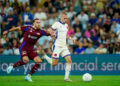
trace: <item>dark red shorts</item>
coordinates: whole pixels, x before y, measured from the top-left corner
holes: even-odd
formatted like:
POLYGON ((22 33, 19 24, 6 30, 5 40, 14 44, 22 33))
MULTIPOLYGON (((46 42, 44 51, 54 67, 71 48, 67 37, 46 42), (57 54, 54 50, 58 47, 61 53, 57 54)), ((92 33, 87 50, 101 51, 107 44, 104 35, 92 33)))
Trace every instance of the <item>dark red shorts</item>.
POLYGON ((35 49, 33 49, 29 50, 23 47, 24 48, 20 49, 21 60, 24 56, 28 56, 28 58, 32 60, 37 56, 38 56, 38 55, 35 49))

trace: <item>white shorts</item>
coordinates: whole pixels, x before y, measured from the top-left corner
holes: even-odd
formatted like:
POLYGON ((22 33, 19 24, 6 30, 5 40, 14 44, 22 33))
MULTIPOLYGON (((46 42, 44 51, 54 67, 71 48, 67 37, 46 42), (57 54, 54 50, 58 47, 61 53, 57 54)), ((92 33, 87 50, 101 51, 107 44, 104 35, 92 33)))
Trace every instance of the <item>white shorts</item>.
POLYGON ((67 46, 62 47, 58 46, 55 46, 54 44, 53 49, 52 58, 56 59, 60 58, 59 57, 60 54, 63 58, 67 56, 70 56, 70 52, 67 47, 67 46))

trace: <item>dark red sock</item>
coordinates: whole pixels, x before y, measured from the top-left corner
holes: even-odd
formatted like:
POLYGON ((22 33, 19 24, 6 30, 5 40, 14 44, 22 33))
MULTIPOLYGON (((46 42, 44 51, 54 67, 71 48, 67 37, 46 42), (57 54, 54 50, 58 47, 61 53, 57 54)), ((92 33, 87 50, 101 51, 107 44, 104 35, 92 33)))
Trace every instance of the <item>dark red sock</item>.
POLYGON ((28 62, 21 61, 16 62, 13 66, 13 68, 26 64, 28 62))
POLYGON ((36 63, 32 68, 30 72, 28 73, 31 75, 36 72, 36 71, 40 66, 41 63, 36 63))

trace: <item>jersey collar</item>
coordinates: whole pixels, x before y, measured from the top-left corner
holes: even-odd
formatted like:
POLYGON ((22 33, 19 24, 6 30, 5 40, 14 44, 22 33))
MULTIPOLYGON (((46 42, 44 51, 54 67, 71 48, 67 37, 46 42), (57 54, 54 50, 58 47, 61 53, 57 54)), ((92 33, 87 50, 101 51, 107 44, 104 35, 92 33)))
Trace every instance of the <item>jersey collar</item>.
POLYGON ((42 29, 43 28, 38 29, 35 29, 32 25, 31 27, 33 30, 38 31, 42 29))
POLYGON ((62 24, 65 24, 60 21, 60 20, 58 21, 62 24))

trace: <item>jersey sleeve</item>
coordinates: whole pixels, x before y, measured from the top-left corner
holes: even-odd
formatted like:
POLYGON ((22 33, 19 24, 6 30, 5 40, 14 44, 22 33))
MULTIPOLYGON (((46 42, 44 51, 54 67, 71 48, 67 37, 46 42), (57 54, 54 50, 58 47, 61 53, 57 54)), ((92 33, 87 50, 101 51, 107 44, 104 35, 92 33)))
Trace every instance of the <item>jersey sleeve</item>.
POLYGON ((65 25, 67 28, 68 30, 69 28, 68 24, 65 24, 65 25))
POLYGON ((27 31, 28 30, 30 26, 21 26, 21 30, 23 31, 27 31))
POLYGON ((54 23, 51 27, 52 30, 56 30, 57 28, 58 23, 56 23, 58 22, 54 23))
POLYGON ((45 30, 41 30, 41 35, 44 35, 49 36, 50 34, 45 30))

